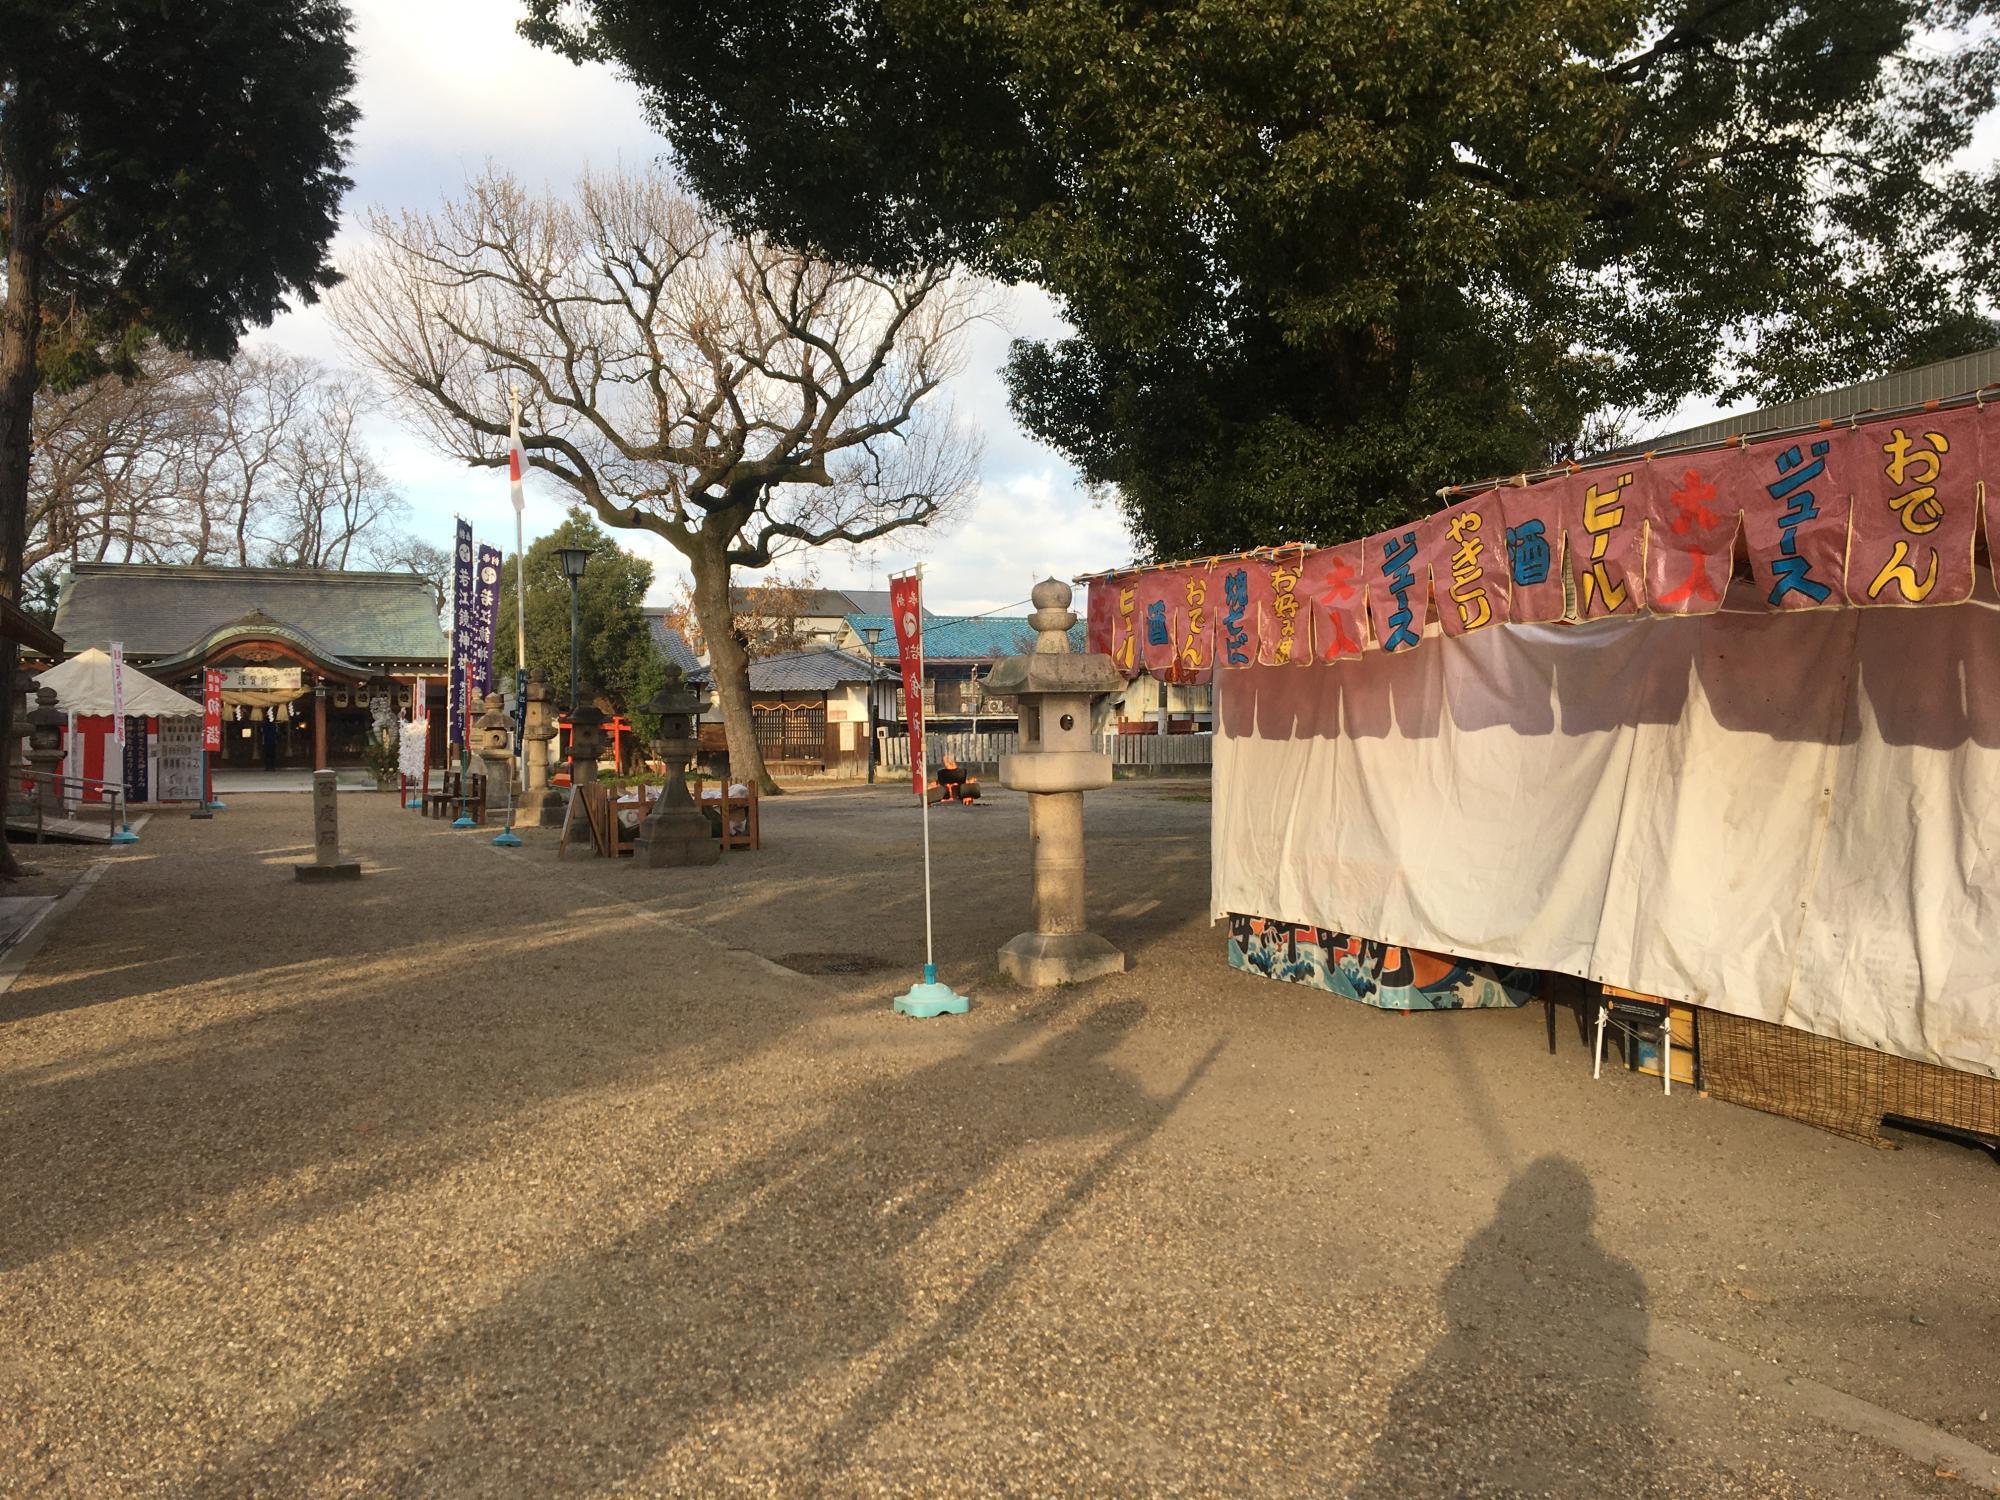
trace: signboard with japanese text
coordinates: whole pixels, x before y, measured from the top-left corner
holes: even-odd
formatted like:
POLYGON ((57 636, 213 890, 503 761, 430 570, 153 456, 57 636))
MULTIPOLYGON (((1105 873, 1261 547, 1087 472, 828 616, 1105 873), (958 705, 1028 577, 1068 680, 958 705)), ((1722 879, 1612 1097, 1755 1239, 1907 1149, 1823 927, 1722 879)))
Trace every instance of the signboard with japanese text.
POLYGON ((203 715, 201 723, 201 748, 209 753, 220 753, 222 746, 223 672, 212 668, 203 671, 203 715))
POLYGON ((928 777, 924 749, 924 716, 922 682, 922 624, 921 579, 915 573, 891 580, 890 594, 891 615, 897 642, 910 744, 910 758, 914 791, 921 798, 924 794, 928 777))

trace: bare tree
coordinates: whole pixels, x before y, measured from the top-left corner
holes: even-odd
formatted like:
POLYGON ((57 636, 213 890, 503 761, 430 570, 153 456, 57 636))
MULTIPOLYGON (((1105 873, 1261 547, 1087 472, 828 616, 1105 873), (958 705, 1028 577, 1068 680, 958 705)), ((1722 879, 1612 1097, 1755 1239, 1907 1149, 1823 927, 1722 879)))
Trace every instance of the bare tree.
POLYGON ((522 388, 524 446, 532 466, 563 481, 610 527, 647 529, 686 557, 694 579, 693 607, 710 650, 735 776, 775 791, 758 751, 749 710, 748 655, 731 630, 730 576, 827 543, 859 543, 946 517, 972 491, 977 449, 936 393, 958 366, 964 330, 983 310, 971 289, 942 269, 890 276, 824 261, 722 231, 660 173, 582 177, 571 199, 527 194, 512 178, 488 172, 435 214, 370 215, 374 245, 354 260, 332 310, 349 347, 383 376, 408 414, 447 452, 482 467, 504 464, 510 384, 522 388))
MULTIPOLYGON (((820 590, 810 570, 790 575, 769 575, 746 588, 731 589, 730 631, 752 661, 807 648, 812 643, 802 624, 820 590)), ((694 603, 694 588, 683 582, 665 608, 663 617, 696 654, 707 654, 707 643, 694 603)))
POLYGON ((364 547, 369 562, 378 569, 408 572, 426 581, 441 615, 449 598, 454 568, 452 550, 405 533, 397 532, 367 538, 364 547))
POLYGON ((361 441, 358 426, 367 395, 305 358, 249 349, 227 363, 195 360, 155 348, 143 353, 134 379, 110 376, 71 390, 38 392, 34 412, 26 566, 31 570, 70 561, 268 562, 283 566, 345 567, 358 540, 402 510, 402 503, 361 441))

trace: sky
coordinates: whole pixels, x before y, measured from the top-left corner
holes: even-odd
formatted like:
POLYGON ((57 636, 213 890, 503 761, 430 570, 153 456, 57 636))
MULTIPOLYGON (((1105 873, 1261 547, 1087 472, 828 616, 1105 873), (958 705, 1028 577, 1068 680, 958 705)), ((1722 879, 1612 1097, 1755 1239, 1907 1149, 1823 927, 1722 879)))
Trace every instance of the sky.
MULTIPOLYGON (((631 86, 601 66, 579 67, 530 45, 513 32, 519 8, 501 0, 353 0, 359 54, 357 101, 362 112, 347 173, 354 179, 333 260, 361 242, 360 224, 368 208, 432 208, 490 162, 534 188, 565 189, 585 167, 645 166, 664 154, 631 86)), ((1011 337, 1052 335, 1064 327, 1045 296, 1024 288, 1001 294, 1001 321, 977 327, 968 344, 965 371, 946 392, 955 408, 982 436, 984 455, 977 496, 952 528, 910 529, 867 551, 822 549, 815 567, 823 586, 886 587, 887 574, 924 562, 926 603, 935 611, 977 613, 1024 604, 1033 581, 1118 566, 1134 556, 1130 534, 1115 510, 1086 496, 1065 459, 1026 435, 1009 415, 999 371, 1011 337)), ((406 527, 419 536, 449 547, 454 515, 466 515, 482 540, 513 550, 513 515, 503 470, 472 470, 435 452, 415 433, 386 416, 372 420, 366 437, 411 506, 406 527)), ((287 313, 253 339, 336 365, 346 362, 322 308, 287 313)), ((656 564, 651 602, 666 602, 686 577, 678 552, 645 532, 625 531, 619 542, 656 564)), ((529 542, 562 520, 566 492, 555 478, 530 472, 525 527, 529 542)))

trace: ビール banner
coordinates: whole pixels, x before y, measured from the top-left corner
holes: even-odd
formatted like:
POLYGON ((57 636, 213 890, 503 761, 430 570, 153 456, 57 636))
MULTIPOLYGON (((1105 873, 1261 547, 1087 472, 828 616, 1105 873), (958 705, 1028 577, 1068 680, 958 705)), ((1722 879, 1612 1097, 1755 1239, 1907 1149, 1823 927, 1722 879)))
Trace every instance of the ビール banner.
POLYGON ((891 616, 897 642, 908 730, 913 788, 919 797, 923 797, 928 777, 924 749, 924 717, 922 683, 922 612, 920 575, 913 574, 891 579, 890 590, 891 616))

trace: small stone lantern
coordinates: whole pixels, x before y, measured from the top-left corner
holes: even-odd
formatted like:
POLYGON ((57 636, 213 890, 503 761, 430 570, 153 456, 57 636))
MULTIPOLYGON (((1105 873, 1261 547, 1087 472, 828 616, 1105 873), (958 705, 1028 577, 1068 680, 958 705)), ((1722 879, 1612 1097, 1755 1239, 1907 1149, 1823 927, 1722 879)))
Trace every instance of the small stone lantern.
POLYGON ((58 693, 52 688, 43 685, 34 692, 34 708, 26 715, 29 728, 27 757, 36 772, 36 795, 46 819, 63 816, 63 802, 59 778, 64 757, 63 736, 67 716, 57 707, 58 693))
POLYGON ((570 759, 572 787, 597 781, 597 763, 605 748, 604 715, 593 702, 585 701, 571 715, 570 759))
POLYGON ((485 810, 490 815, 504 805, 511 778, 512 744, 512 720, 505 710, 502 695, 494 691, 482 700, 482 712, 474 724, 474 753, 481 761, 486 780, 485 810))
POLYGON ((565 805, 563 798, 550 787, 551 745, 557 734, 551 694, 543 668, 535 667, 529 670, 523 732, 522 773, 524 787, 515 800, 515 820, 518 825, 555 827, 561 824, 565 805))
POLYGON ((711 837, 709 825, 695 805, 684 780, 684 768, 697 750, 696 721, 710 703, 700 686, 686 684, 679 666, 669 663, 661 687, 639 711, 659 717, 660 733, 651 746, 666 765, 667 784, 642 824, 635 840, 635 863, 653 868, 714 864, 722 856, 721 842, 711 837))
POLYGON ((1033 652, 997 661, 986 682, 987 690, 1019 701, 1019 752, 1000 761, 1001 784, 1029 793, 1035 930, 1017 936, 999 950, 1000 968, 1022 984, 1038 986, 1074 983, 1124 970, 1125 955, 1086 928, 1082 792, 1112 783, 1111 757, 1093 748, 1091 728, 1093 702, 1122 685, 1117 669, 1107 654, 1071 654, 1067 634, 1076 621, 1069 586, 1052 578, 1034 586, 1029 624, 1038 632, 1033 652))

